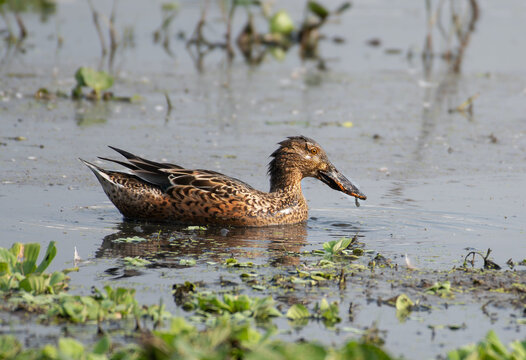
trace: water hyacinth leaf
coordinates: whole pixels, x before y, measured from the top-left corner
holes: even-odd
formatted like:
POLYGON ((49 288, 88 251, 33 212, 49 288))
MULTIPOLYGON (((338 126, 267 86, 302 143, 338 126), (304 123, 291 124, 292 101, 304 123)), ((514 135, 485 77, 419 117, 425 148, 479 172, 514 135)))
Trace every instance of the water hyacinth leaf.
POLYGON ((409 315, 414 305, 413 301, 405 294, 400 294, 397 298, 395 303, 396 311, 396 315, 397 319, 401 322, 405 321, 409 315))
POLYGON ((7 262, 0 262, 0 276, 2 276, 8 274, 9 274, 9 267, 7 262))
POLYGON ((526 355, 526 342, 522 342, 522 350, 518 341, 512 343, 511 347, 514 352, 510 353, 500 340, 494 331, 490 330, 487 334, 484 340, 478 343, 465 346, 448 352, 447 357, 450 360, 479 359, 524 359, 526 355))
POLYGON ((84 356, 84 346, 78 341, 71 338, 60 338, 58 342, 58 347, 60 355, 60 358, 78 359, 82 359, 84 356))
POLYGON ((413 305, 414 307, 414 302, 405 294, 402 293, 397 297, 395 305, 396 309, 400 311, 406 311, 410 310, 413 305))
POLYGON ((353 341, 346 344, 340 352, 341 358, 346 359, 374 360, 390 360, 394 358, 385 353, 382 349, 375 345, 366 343, 360 343, 353 341))
POLYGON ((319 307, 322 312, 329 310, 330 306, 328 302, 325 298, 323 298, 320 303, 319 307))
POLYGON ((486 336, 485 341, 487 343, 487 347, 493 352, 503 357, 509 357, 510 355, 507 349, 503 343, 501 342, 496 333, 492 330, 490 330, 486 336))
POLYGON ((261 5, 261 2, 258 0, 234 0, 234 5, 237 6, 250 6, 252 5, 257 6, 261 5))
POLYGON ((24 252, 22 265, 21 272, 26 275, 34 272, 36 268, 36 263, 40 250, 40 244, 36 243, 30 243, 24 245, 24 252))
POLYGON ((269 52, 276 60, 281 61, 285 59, 287 53, 283 48, 275 46, 269 48, 269 52))
POLYGON ((125 266, 140 267, 144 267, 151 264, 151 261, 137 257, 124 257, 122 260, 125 266))
POLYGON ((9 248, 9 253, 13 255, 15 259, 15 261, 19 260, 20 262, 23 257, 24 253, 24 245, 20 243, 14 243, 10 249, 9 248))
POLYGON ((18 340, 14 336, 10 335, 2 335, 0 338, 0 359, 14 359, 17 354, 22 350, 22 346, 18 340))
POLYGON ((176 11, 180 8, 180 4, 177 2, 175 1, 171 1, 173 2, 166 2, 161 4, 161 10, 166 12, 171 11, 176 11))
POLYGON ((98 93, 109 88, 113 85, 114 80, 112 76, 107 73, 103 71, 98 71, 94 69, 86 67, 80 67, 75 74, 75 78, 77 82, 77 87, 81 87, 86 86, 92 89, 97 93, 98 93))
POLYGON ((66 276, 64 272, 59 272, 57 271, 52 274, 49 280, 49 286, 51 286, 53 288, 57 285, 61 284, 66 278, 66 276))
POLYGON ((513 353, 517 359, 526 359, 526 341, 521 341, 523 342, 517 341, 515 341, 511 343, 511 346, 513 353))
POLYGON ((113 242, 120 243, 133 243, 144 242, 149 241, 145 238, 137 236, 133 236, 133 237, 122 238, 114 239, 113 242))
POLYGON ((57 250, 55 245, 55 241, 51 241, 48 245, 46 252, 43 259, 35 271, 37 273, 43 273, 48 267, 57 254, 57 250))
POLYGON ((270 20, 269 19, 270 32, 274 34, 289 35, 294 29, 294 24, 291 18, 287 12, 282 10, 272 16, 270 20))
POLYGON ((329 241, 331 242, 325 242, 323 245, 324 250, 328 253, 332 253, 333 241, 329 241))
POLYGON ((323 246, 325 252, 331 255, 336 255, 340 253, 348 247, 351 243, 353 239, 351 238, 350 238, 343 237, 338 240, 334 240, 324 243, 323 246))
POLYGON ((436 282, 430 287, 424 290, 426 293, 433 294, 441 296, 447 296, 452 294, 451 285, 449 281, 445 281, 443 282, 436 282))
POLYGON ((191 267, 196 265, 196 260, 194 259, 181 259, 179 262, 180 265, 187 266, 191 267))
POLYGON ((205 226, 189 226, 184 229, 186 230, 192 231, 197 230, 207 230, 207 227, 205 226))
POLYGON ((322 5, 319 3, 315 1, 309 1, 308 3, 308 7, 310 11, 316 15, 322 20, 323 20, 329 15, 329 11, 322 5))
POLYGON ((311 317, 310 316, 309 310, 302 304, 293 304, 289 309, 286 314, 287 319, 296 320, 303 319, 311 317))
POLYGON ((337 15, 339 15, 344 12, 351 8, 351 4, 350 2, 346 2, 342 4, 333 12, 337 15))
POLYGON ((94 346, 93 351, 92 351, 94 354, 101 355, 107 354, 110 350, 111 346, 111 341, 109 336, 108 335, 104 335, 94 346))
POLYGON ((21 281, 20 282, 19 286, 22 290, 36 294, 40 294, 46 292, 46 280, 43 275, 30 274, 21 281))

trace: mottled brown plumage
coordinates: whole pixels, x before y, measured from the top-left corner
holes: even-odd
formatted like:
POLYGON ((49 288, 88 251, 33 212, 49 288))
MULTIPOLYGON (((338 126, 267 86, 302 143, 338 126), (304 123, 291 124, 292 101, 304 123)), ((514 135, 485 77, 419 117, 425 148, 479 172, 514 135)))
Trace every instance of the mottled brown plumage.
POLYGON ((262 192, 239 180, 210 170, 189 170, 173 164, 156 162, 144 159, 122 150, 110 147, 125 157, 129 162, 100 158, 122 165, 130 169, 131 173, 108 171, 86 161, 82 160, 95 174, 108 197, 126 218, 156 221, 163 221, 188 224, 208 224, 238 226, 262 226, 298 223, 306 220, 308 215, 308 207, 301 189, 301 180, 305 177, 314 177, 324 182, 332 188, 364 200, 367 198, 332 165, 323 149, 314 140, 301 136, 291 137, 279 143, 280 147, 270 156, 274 159, 269 163, 270 192, 262 192))

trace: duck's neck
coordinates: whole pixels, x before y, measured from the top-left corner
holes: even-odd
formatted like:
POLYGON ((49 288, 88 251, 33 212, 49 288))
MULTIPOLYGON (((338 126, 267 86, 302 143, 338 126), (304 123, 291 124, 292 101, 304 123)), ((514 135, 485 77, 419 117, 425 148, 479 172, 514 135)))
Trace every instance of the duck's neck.
POLYGON ((303 177, 301 171, 294 166, 294 164, 289 164, 287 159, 279 158, 274 158, 269 167, 270 181, 270 193, 281 191, 302 196, 301 189, 301 181, 303 177))

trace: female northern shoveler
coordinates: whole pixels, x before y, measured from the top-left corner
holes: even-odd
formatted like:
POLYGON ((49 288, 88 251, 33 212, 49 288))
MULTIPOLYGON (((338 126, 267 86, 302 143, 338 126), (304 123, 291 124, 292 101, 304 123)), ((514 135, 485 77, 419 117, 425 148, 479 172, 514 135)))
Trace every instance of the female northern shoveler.
POLYGON ((289 138, 279 143, 280 147, 271 154, 272 160, 269 164, 268 171, 270 178, 270 192, 262 192, 239 180, 210 170, 196 170, 186 169, 174 164, 153 162, 116 148, 110 147, 123 155, 129 162, 104 158, 100 159, 114 162, 124 166, 131 170, 131 174, 106 170, 81 159, 95 174, 108 197, 126 218, 134 219, 192 224, 208 224, 242 226, 262 226, 298 223, 306 220, 308 216, 308 207, 301 189, 301 180, 306 177, 317 178, 334 189, 363 200, 367 197, 343 175, 335 167, 329 160, 324 150, 314 140, 301 136, 289 138))

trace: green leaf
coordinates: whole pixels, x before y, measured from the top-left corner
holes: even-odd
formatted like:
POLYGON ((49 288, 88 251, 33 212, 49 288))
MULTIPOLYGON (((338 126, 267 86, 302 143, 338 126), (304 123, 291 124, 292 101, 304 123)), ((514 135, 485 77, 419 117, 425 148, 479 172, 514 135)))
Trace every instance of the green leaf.
POLYGON ((151 264, 151 261, 144 259, 141 258, 137 256, 138 257, 124 257, 122 260, 125 266, 144 267, 151 264))
POLYGON ((442 282, 436 282, 430 287, 424 290, 427 293, 438 295, 443 297, 452 295, 451 285, 449 281, 446 281, 442 282))
POLYGON ((47 288, 47 283, 45 275, 30 274, 21 281, 20 282, 19 287, 25 291, 30 292, 36 294, 40 294, 46 292, 47 288))
POLYGON ((189 267, 197 265, 196 264, 196 260, 194 259, 180 259, 179 264, 185 266, 189 266, 189 267))
POLYGON ((40 244, 36 243, 30 243, 24 245, 24 260, 22 264, 22 273, 26 275, 34 272, 36 268, 36 263, 40 250, 40 244))
POLYGON ((18 353, 22 350, 22 346, 18 340, 14 336, 10 335, 2 335, 0 338, 0 359, 14 359, 18 353))
POLYGON ((53 287, 54 286, 61 283, 62 282, 66 279, 66 275, 62 272, 57 271, 53 273, 52 273, 50 278, 49 281, 49 285, 53 287))
POLYGON ((261 5, 261 2, 258 0, 234 0, 234 2, 233 2, 235 6, 250 6, 252 5, 257 6, 261 5))
POLYGON ((350 2, 346 2, 342 4, 333 12, 337 15, 339 15, 347 10, 351 8, 351 4, 350 2))
POLYGON ((506 357, 506 358, 510 356, 509 352, 493 330, 490 330, 486 336, 485 340, 488 344, 488 347, 496 353, 501 356, 506 357))
POLYGON ((295 320, 309 318, 310 316, 309 310, 302 304, 293 304, 289 309, 286 314, 287 319, 295 320))
POLYGON ((189 226, 184 229, 186 230, 192 231, 199 230, 207 230, 207 227, 205 226, 189 226))
POLYGON ((180 4, 179 3, 175 1, 170 1, 172 2, 166 2, 161 4, 161 10, 164 11, 168 12, 169 11, 175 11, 179 10, 180 6, 180 4))
POLYGON ((80 67, 75 74, 75 78, 77 82, 77 86, 86 86, 92 89, 97 93, 98 93, 109 88, 113 85, 114 80, 112 76, 107 73, 103 71, 98 71, 91 68, 85 67, 80 67))
POLYGON ((323 20, 329 15, 329 11, 323 6, 317 2, 313 1, 309 1, 308 3, 308 7, 310 11, 316 15, 322 20, 323 20))
POLYGON ((333 253, 333 254, 337 254, 348 247, 351 243, 352 242, 352 238, 344 238, 346 237, 339 239, 334 245, 332 249, 333 253))
POLYGON ((34 271, 37 273, 43 273, 48 267, 57 254, 57 250, 55 245, 55 241, 51 241, 48 246, 45 255, 43 259, 36 270, 34 271))
POLYGON ((392 358, 376 345, 365 343, 360 343, 353 341, 351 341, 344 346, 341 352, 341 358, 345 359, 368 360, 391 360, 392 358))
POLYGON ((145 238, 137 236, 132 236, 134 237, 120 238, 112 240, 113 242, 118 243, 133 243, 144 242, 149 241, 145 238))
POLYGON ((1 276, 5 275, 10 274, 9 268, 9 264, 6 262, 0 262, 0 276, 1 276))
POLYGON ((10 253, 15 257, 13 258, 17 259, 23 255, 23 245, 20 243, 14 243, 10 249, 9 248, 9 253, 10 253))
POLYGON ((111 347, 111 341, 109 336, 108 335, 104 335, 94 346, 93 351, 94 354, 98 354, 103 355, 109 352, 111 347))
POLYGON ((407 295, 402 293, 396 299, 395 308, 396 306, 396 315, 399 321, 404 322, 410 314, 411 310, 414 305, 414 303, 407 295))
POLYGON ((270 32, 275 34, 288 35, 294 30, 294 24, 292 20, 287 12, 282 10, 272 16, 269 22, 270 28, 270 32))
POLYGON ((402 293, 397 297, 395 306, 397 310, 403 311, 411 309, 412 306, 414 306, 414 303, 407 295, 402 293))
POLYGON ((512 354, 515 358, 516 359, 526 359, 526 341, 521 341, 523 342, 517 341, 515 341, 511 343, 511 347, 513 351, 512 354))
POLYGON ((61 354, 61 358, 64 357, 68 357, 72 359, 82 359, 84 354, 84 346, 79 342, 71 338, 60 338, 58 342, 58 347, 61 354))

